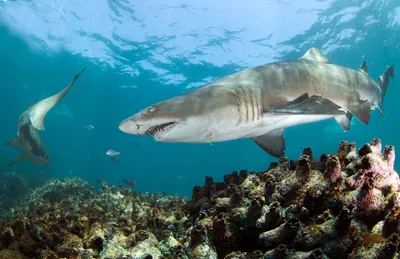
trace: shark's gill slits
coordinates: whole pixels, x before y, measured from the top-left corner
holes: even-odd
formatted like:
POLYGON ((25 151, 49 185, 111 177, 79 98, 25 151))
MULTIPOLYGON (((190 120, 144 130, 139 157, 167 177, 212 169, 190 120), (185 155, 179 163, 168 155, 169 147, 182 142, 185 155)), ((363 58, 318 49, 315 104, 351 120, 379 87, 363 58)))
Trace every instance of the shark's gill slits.
POLYGON ((241 120, 243 123, 247 123, 248 119, 248 105, 247 103, 248 101, 246 97, 246 91, 244 88, 240 87, 238 90, 239 96, 241 97, 239 109, 240 110, 241 120))
POLYGON ((258 88, 246 88, 240 87, 235 91, 235 95, 237 99, 238 103, 239 117, 237 125, 244 123, 248 123, 257 122, 261 120, 262 116, 262 109, 261 90, 258 88))
POLYGON ((168 122, 170 123, 166 123, 153 126, 146 130, 145 135, 157 135, 162 132, 166 131, 173 127, 176 123, 177 122, 168 122))

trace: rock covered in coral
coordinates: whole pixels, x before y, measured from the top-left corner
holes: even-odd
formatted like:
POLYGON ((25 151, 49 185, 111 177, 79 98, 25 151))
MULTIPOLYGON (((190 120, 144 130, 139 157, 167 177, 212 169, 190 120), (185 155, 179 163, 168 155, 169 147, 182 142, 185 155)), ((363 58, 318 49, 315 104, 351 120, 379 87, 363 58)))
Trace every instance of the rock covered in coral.
POLYGON ((13 216, 0 225, 0 256, 11 253, 20 254, 22 258, 160 258, 169 254, 173 259, 180 255, 185 256, 183 240, 189 219, 185 217, 181 209, 187 200, 174 196, 136 193, 121 187, 104 187, 99 191, 95 191, 94 188, 79 178, 74 177, 61 180, 50 181, 46 185, 31 192, 28 198, 17 208, 13 210, 13 216), (180 237, 175 233, 181 233, 180 237))
POLYGON ((46 185, 35 190, 21 206, 13 211, 13 215, 0 226, 0 259, 14 252, 15 258, 133 258, 137 259, 164 258, 189 259, 235 258, 239 259, 278 258, 399 258, 398 247, 400 240, 400 182, 398 174, 393 169, 395 155, 393 146, 386 146, 383 152, 380 140, 374 139, 371 143, 364 145, 357 150, 354 143, 341 142, 337 154, 323 155, 318 159, 314 158, 310 148, 306 148, 298 160, 283 158, 277 163, 272 163, 267 171, 255 173, 243 170, 225 176, 223 182, 215 182, 208 176, 204 185, 193 187, 192 201, 163 194, 142 194, 120 187, 104 186, 99 192, 78 178, 51 181, 46 185))
POLYGON ((310 149, 306 148, 299 160, 288 161, 285 157, 277 163, 272 163, 267 171, 258 173, 242 171, 233 173, 224 177, 224 183, 216 183, 210 178, 206 178, 205 186, 193 188, 193 198, 189 206, 195 226, 204 226, 207 230, 207 239, 212 240, 219 258, 392 258, 397 255, 398 241, 400 230, 400 180, 393 167, 395 155, 393 146, 386 146, 383 153, 381 141, 375 138, 371 143, 364 145, 357 150, 355 144, 344 142, 340 143, 337 154, 322 155, 319 160, 314 159, 310 149))

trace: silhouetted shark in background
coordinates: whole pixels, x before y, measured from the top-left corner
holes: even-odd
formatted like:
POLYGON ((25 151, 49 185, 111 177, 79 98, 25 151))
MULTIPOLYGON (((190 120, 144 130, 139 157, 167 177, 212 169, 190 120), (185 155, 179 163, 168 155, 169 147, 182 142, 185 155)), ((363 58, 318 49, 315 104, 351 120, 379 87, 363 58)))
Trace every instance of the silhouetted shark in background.
POLYGON ((74 79, 69 83, 70 84, 58 93, 52 96, 42 100, 35 104, 33 104, 24 112, 20 115, 17 126, 17 136, 12 139, 7 145, 19 147, 18 148, 23 152, 9 164, 12 165, 20 161, 25 159, 37 166, 48 166, 50 162, 48 154, 36 129, 40 130, 44 130, 44 119, 47 113, 58 103, 63 99, 75 82, 76 80, 85 70, 84 68, 79 74, 75 75, 74 79))

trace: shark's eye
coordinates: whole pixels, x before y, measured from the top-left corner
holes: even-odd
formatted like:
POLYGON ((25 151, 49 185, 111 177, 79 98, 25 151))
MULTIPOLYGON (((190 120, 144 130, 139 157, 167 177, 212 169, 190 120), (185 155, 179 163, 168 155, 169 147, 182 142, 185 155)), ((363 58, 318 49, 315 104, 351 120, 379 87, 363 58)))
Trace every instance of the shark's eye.
POLYGON ((140 129, 140 125, 136 124, 137 128, 138 131, 140 129))
POLYGON ((155 107, 154 106, 150 106, 148 109, 149 112, 153 112, 155 109, 155 107))

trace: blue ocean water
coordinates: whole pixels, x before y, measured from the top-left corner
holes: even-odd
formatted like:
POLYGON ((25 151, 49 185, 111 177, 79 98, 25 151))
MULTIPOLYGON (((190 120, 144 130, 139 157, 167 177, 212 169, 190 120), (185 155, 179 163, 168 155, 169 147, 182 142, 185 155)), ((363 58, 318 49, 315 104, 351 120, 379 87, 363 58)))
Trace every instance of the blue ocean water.
MULTIPOLYGON (((242 169, 260 171, 268 168, 270 162, 276 161, 248 139, 209 144, 177 144, 155 142, 151 137, 142 137, 124 134, 117 127, 122 120, 151 104, 183 93, 216 79, 246 68, 274 61, 298 58, 311 47, 318 47, 334 64, 358 69, 362 61, 366 60, 370 76, 376 79, 388 65, 395 65, 395 75, 400 74, 396 68, 400 59, 400 7, 397 0, 330 0, 206 1, 140 1, 118 0, 113 1, 91 0, 20 1, 2 0, 0 4, 0 122, 0 144, 0 168, 4 167, 19 154, 19 150, 5 145, 15 136, 18 117, 29 105, 57 92, 67 85, 74 75, 86 67, 86 71, 67 95, 45 118, 45 129, 40 134, 50 156, 52 168, 43 169, 22 161, 10 169, 21 174, 32 183, 39 183, 52 178, 79 176, 93 184, 102 179, 117 185, 126 177, 137 181, 136 189, 145 192, 162 192, 190 196, 193 185, 202 185, 206 176, 211 176, 216 180, 222 180, 223 175, 242 169), (110 148, 124 150, 118 164, 113 164, 104 152, 110 148), (80 126, 90 124, 96 127, 91 132, 80 126)), ((376 137, 381 138, 383 145, 390 144, 396 147, 400 144, 398 114, 399 81, 395 78, 390 84, 385 100, 385 119, 375 110, 369 125, 364 125, 354 118, 351 130, 345 133, 334 119, 290 128, 285 131, 287 157, 297 159, 304 147, 311 147, 315 155, 334 152, 341 140, 356 142, 358 146, 376 137)))

